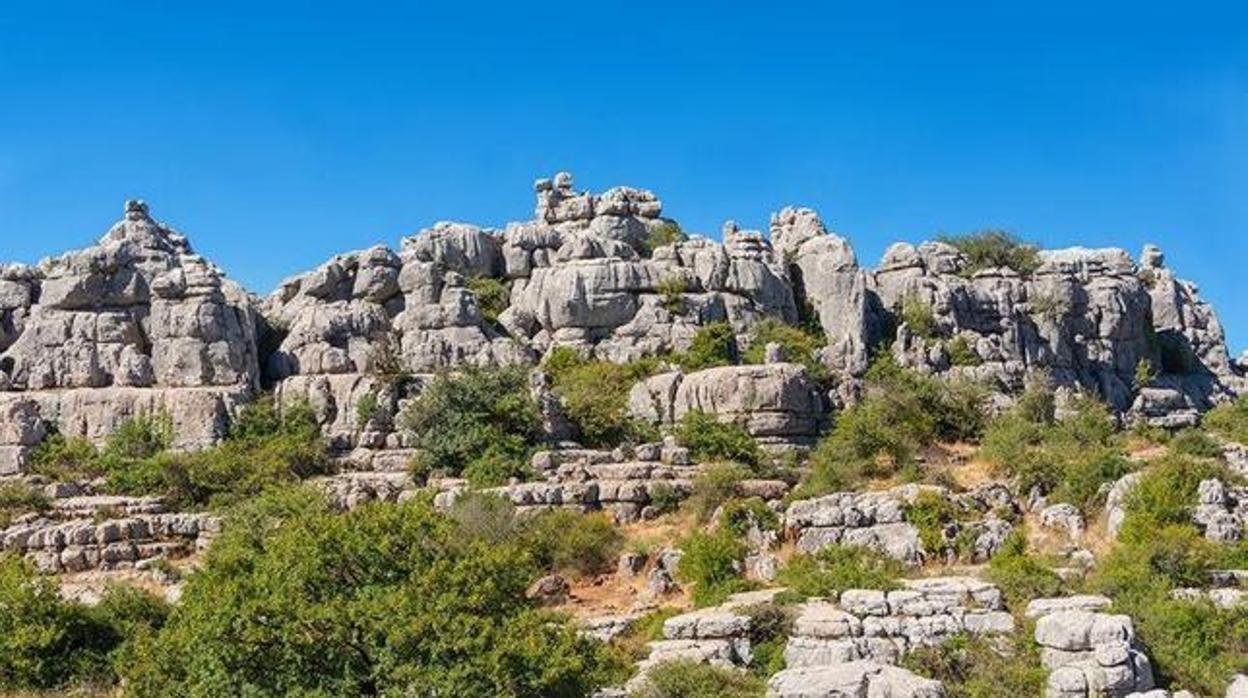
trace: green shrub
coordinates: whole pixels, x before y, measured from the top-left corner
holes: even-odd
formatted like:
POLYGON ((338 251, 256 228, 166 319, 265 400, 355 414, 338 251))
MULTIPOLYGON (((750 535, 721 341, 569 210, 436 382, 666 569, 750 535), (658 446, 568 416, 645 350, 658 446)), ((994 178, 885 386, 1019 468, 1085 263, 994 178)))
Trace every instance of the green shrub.
POLYGON ((657 290, 662 299, 663 306, 669 313, 679 313, 683 307, 683 294, 688 290, 685 278, 681 276, 667 276, 660 279, 657 290))
POLYGON ((373 393, 366 393, 357 400, 355 406, 356 424, 358 429, 364 429, 372 420, 377 414, 380 408, 379 405, 377 395, 373 393))
POLYGON ((1204 458, 1219 458, 1222 454, 1222 448, 1220 444, 1206 433, 1196 429, 1186 429, 1173 436, 1169 443, 1170 450, 1178 454, 1204 458))
POLYGON ((128 587, 109 587, 98 606, 91 608, 60 598, 55 580, 37 575, 29 565, 15 556, 3 555, 0 559, 0 654, 0 691, 54 689, 83 684, 102 685, 113 681, 113 666, 121 667, 132 655, 131 639, 151 632, 164 622, 167 606, 144 592, 128 587))
POLYGON ((933 339, 940 335, 940 329, 930 304, 915 293, 910 293, 902 298, 900 313, 901 320, 914 335, 926 339, 933 339))
POLYGON ((1133 376, 1133 386, 1137 391, 1150 386, 1155 380, 1157 376, 1152 363, 1148 358, 1141 358, 1136 365, 1133 376))
POLYGON ((303 490, 261 496, 233 513, 206 556, 204 567, 189 578, 181 601, 163 627, 145 642, 125 671, 126 693, 137 696, 200 695, 306 695, 585 696, 599 688, 608 659, 598 643, 580 637, 570 621, 535 608, 524 592, 539 571, 528 552, 518 544, 495 544, 463 535, 460 525, 422 498, 401 504, 373 503, 340 515, 333 512, 316 491, 303 490))
POLYGON ((328 471, 330 466, 327 448, 314 414, 306 403, 294 403, 278 408, 272 400, 260 400, 246 406, 241 410, 225 439, 215 447, 196 452, 176 453, 148 448, 128 451, 147 455, 122 457, 112 456, 110 439, 101 456, 109 487, 125 494, 159 494, 178 507, 222 506, 258 493, 271 486, 293 482, 328 471))
POLYGON ((1063 590, 1063 583, 1060 577, 1036 556, 1027 553, 1025 537, 1021 531, 1016 531, 1008 537, 1000 550, 991 558, 986 576, 988 580, 999 587, 1012 608, 1023 608, 1028 601, 1035 598, 1058 596, 1063 590))
POLYGON ((1211 431, 1227 439, 1243 444, 1248 444, 1248 395, 1243 395, 1233 401, 1221 404, 1206 413, 1203 419, 1203 425, 1211 431))
POLYGON ((753 325, 750 329, 749 347, 742 356, 742 362, 749 364, 763 364, 766 345, 773 342, 781 345, 785 361, 800 363, 805 367, 810 378, 818 383, 825 383, 830 377, 829 368, 819 359, 819 352, 827 342, 821 330, 816 332, 769 318, 753 325))
POLYGON ((737 536, 745 536, 753 525, 757 525, 761 531, 774 531, 780 528, 780 517, 760 498, 756 497, 744 498, 735 498, 728 500, 723 506, 719 519, 720 525, 725 526, 737 536))
POLYGON ((442 373, 435 377, 400 416, 400 426, 409 433, 421 455, 413 463, 414 474, 421 479, 437 471, 454 476, 465 474, 473 477, 473 484, 483 486, 503 484, 510 476, 523 476, 526 472, 529 453, 540 437, 540 420, 537 407, 529 394, 526 370, 516 367, 499 368, 467 368, 455 373, 442 373))
POLYGON ((940 680, 944 685, 949 698, 996 698, 1000 696, 1040 696, 1044 694, 1048 673, 1041 661, 1038 645, 1031 641, 1033 629, 1025 628, 1012 636, 1006 646, 987 638, 962 634, 949 638, 935 646, 917 648, 903 656, 901 666, 919 675, 940 680))
POLYGON ((468 490, 461 493, 447 510, 447 515, 459 525, 461 534, 471 539, 479 539, 494 544, 498 544, 514 540, 522 534, 523 528, 516 514, 516 509, 511 500, 502 495, 479 491, 468 490))
POLYGON ((679 507, 685 496, 677 488, 668 483, 660 481, 652 485, 649 489, 649 503, 660 515, 675 512, 679 507))
POLYGON ((695 334, 687 351, 672 358, 686 371, 691 372, 719 366, 736 364, 739 358, 739 351, 735 333, 731 325, 726 322, 714 322, 701 327, 695 334))
POLYGON ((1073 405, 1072 414, 1059 421, 1054 419, 1050 402, 1026 396, 1015 408, 991 421, 985 431, 980 454, 1004 474, 1018 479, 1020 489, 1025 492, 1037 487, 1049 494, 1049 501, 1071 503, 1088 513, 1096 503, 1105 484, 1111 483, 1126 474, 1131 468, 1116 434, 1114 419, 1106 406, 1090 398, 1082 398, 1073 405))
MULTIPOLYGON (((930 557, 942 555, 946 547, 944 529, 951 524, 955 524, 965 518, 965 513, 953 502, 948 498, 935 492, 925 490, 919 493, 914 502, 907 505, 905 520, 917 528, 925 553, 930 557)), ((969 551, 955 551, 964 554, 969 551)))
POLYGON ((544 365, 551 377, 554 389, 559 396, 567 416, 577 427, 583 442, 592 446, 613 446, 628 442, 638 443, 656 439, 658 435, 653 427, 630 417, 628 413, 628 396, 633 384, 658 372, 661 363, 655 359, 643 359, 626 363, 583 359, 572 348, 560 347, 553 350, 544 365))
POLYGON ((672 221, 665 221, 664 223, 650 229, 642 249, 645 256, 651 256, 658 247, 675 244, 686 241, 688 237, 682 230, 678 224, 672 221))
POLYGON ((690 454, 695 462, 726 461, 755 465, 762 459, 762 451, 756 441, 740 426, 719 421, 715 416, 696 410, 685 413, 676 428, 676 436, 679 442, 690 450, 690 454))
POLYGON ((793 609, 776 603, 760 603, 743 608, 738 611, 750 619, 749 635, 751 654, 749 665, 750 670, 761 678, 766 678, 785 668, 784 650, 796 615, 793 609))
POLYGON ((714 511, 737 494, 740 482, 750 478, 752 474, 748 469, 740 465, 729 463, 718 463, 705 469, 695 477, 690 495, 684 505, 692 512, 696 520, 702 522, 709 520, 714 511))
POLYGON ((510 305, 510 290, 506 282, 495 278, 484 276, 474 276, 467 280, 466 287, 473 296, 483 319, 491 323, 497 322, 498 317, 510 305))
MULTIPOLYGON (((680 609, 670 606, 665 606, 650 611, 634 622, 622 633, 612 640, 612 644, 617 646, 634 663, 646 658, 650 651, 648 643, 663 639, 663 625, 666 620, 681 613, 680 609)), ((636 667, 630 664, 626 674, 619 683, 623 683, 635 673, 636 667)))
POLYGON ((976 438, 984 423, 984 390, 975 384, 937 379, 900 367, 890 353, 882 353, 866 375, 864 399, 839 414, 832 430, 817 444, 810 457, 811 477, 803 489, 803 494, 811 495, 851 487, 863 478, 890 475, 910 462, 918 450, 940 440, 959 440, 976 438))
POLYGON ((685 660, 679 660, 656 665, 648 674, 647 684, 632 694, 629 698, 761 698, 764 690, 763 680, 756 676, 739 670, 685 660))
POLYGON ((23 514, 45 511, 51 504, 50 499, 40 491, 23 481, 17 480, 0 481, 0 530, 8 527, 14 518, 23 514))
POLYGON ((1086 584, 1089 592, 1105 594, 1114 600, 1113 610, 1132 616, 1140 640, 1147 647, 1161 685, 1186 688, 1200 694, 1215 695, 1224 690, 1229 675, 1248 670, 1248 608, 1219 609, 1208 603, 1170 599, 1171 590, 1181 587, 1209 587, 1212 570, 1243 567, 1248 561, 1248 546, 1219 544, 1206 540, 1191 521, 1191 506, 1200 480, 1225 474, 1219 464, 1173 454, 1151 464, 1126 500, 1126 515, 1115 546, 1096 566, 1086 584))
POLYGON ((1011 269, 1024 276, 1028 276, 1040 266, 1041 260, 1038 249, 1033 245, 1024 242, 1008 232, 997 230, 986 230, 968 234, 953 236, 941 236, 939 240, 953 246, 967 257, 968 264, 961 272, 967 276, 984 269, 1002 267, 1011 269))
POLYGON ((898 579, 904 575, 905 568, 900 562, 879 552, 864 547, 832 545, 824 548, 813 554, 800 554, 793 557, 779 573, 778 581, 792 591, 806 597, 835 597, 847 589, 870 589, 889 590, 899 588, 898 579))
POLYGON ((555 509, 538 515, 525 526, 525 537, 537 563, 545 569, 587 577, 613 571, 623 545, 623 535, 613 524, 609 516, 603 513, 582 513, 568 509, 555 509))
POLYGON ((31 464, 32 472, 63 482, 93 479, 103 474, 98 452, 91 442, 81 437, 66 437, 58 432, 52 432, 38 445, 32 455, 31 464))
POLYGON ((679 544, 683 553, 678 566, 678 575, 682 580, 693 584, 692 599, 697 606, 711 606, 719 604, 732 594, 749 589, 751 585, 742 576, 742 561, 746 552, 745 546, 728 530, 720 528, 712 532, 694 531, 679 544))
POLYGON ((949 356, 951 364, 955 366, 968 367, 981 365, 983 361, 976 351, 971 347, 969 341, 965 336, 960 335, 955 337, 947 343, 946 350, 949 356))

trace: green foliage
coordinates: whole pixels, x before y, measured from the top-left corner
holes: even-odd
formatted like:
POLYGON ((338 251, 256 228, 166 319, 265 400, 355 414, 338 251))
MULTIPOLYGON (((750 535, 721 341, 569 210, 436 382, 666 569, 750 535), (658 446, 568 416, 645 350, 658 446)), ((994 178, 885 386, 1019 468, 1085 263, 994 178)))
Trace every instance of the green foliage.
POLYGON ((1013 636, 1007 647, 986 638, 962 634, 949 638, 935 646, 918 648, 906 654, 900 663, 903 667, 919 675, 940 680, 944 685, 949 698, 996 698, 1000 696, 1040 696, 1044 694, 1048 672, 1041 663, 1038 646, 1031 640, 1033 629, 1025 628, 1013 636))
POLYGON ((933 311, 931 305, 915 293, 908 293, 902 300, 900 312, 901 320, 915 336, 927 339, 933 339, 939 336, 940 330, 933 311))
POLYGON ((744 498, 735 498, 728 500, 723 506, 719 519, 720 525, 725 526, 737 536, 745 536, 753 525, 757 525, 761 531, 772 531, 780 529, 780 520, 778 516, 761 498, 756 497, 744 498))
POLYGON ((740 355, 735 333, 731 325, 726 322, 714 322, 699 328, 695 334, 687 351, 672 358, 686 371, 691 372, 719 366, 736 364, 740 355))
POLYGON ((1169 443, 1170 451, 1183 455, 1205 458, 1219 458, 1222 454, 1222 447, 1217 441, 1204 432, 1196 429, 1186 429, 1173 436, 1169 443))
POLYGON ((672 221, 667 221, 662 224, 650 229, 643 246, 643 253, 647 256, 651 256, 656 249, 663 246, 675 244, 686 241, 688 237, 682 230, 678 224, 672 221))
POLYGON ((760 603, 740 609, 740 613, 750 618, 749 636, 751 652, 749 667, 752 672, 762 678, 766 678, 785 668, 784 650, 796 615, 792 608, 774 603, 760 603))
POLYGON ((423 478, 434 472, 467 476, 475 486, 502 485, 510 476, 522 476, 527 472, 527 455, 540 438, 540 420, 537 408, 529 392, 526 371, 517 367, 491 368, 469 367, 454 373, 444 372, 435 377, 400 416, 400 426, 410 433, 421 455, 413 462, 414 475, 423 478))
POLYGON ((961 272, 968 277, 983 269, 1002 267, 1011 269, 1024 276, 1028 276, 1040 266, 1041 260, 1037 248, 1002 230, 985 230, 968 234, 953 236, 941 236, 939 240, 955 247, 967 257, 968 264, 961 272))
POLYGON ((779 573, 779 582, 794 592, 806 597, 835 597, 845 590, 858 588, 889 590, 898 588, 898 579, 904 575, 904 568, 900 562, 879 552, 864 547, 835 545, 823 548, 813 555, 795 555, 779 573))
POLYGON ((685 413, 676 429, 676 436, 679 442, 690 450, 690 454, 696 462, 725 461, 755 465, 762 459, 762 451, 756 441, 740 426, 719 421, 715 416, 696 410, 685 413))
POLYGON ((41 442, 32 455, 31 464, 32 472, 45 476, 57 481, 68 481, 94 478, 101 475, 97 451, 90 441, 81 437, 66 437, 58 432, 52 432, 41 442))
POLYGON ((683 295, 687 290, 687 285, 684 277, 675 275, 661 278, 658 284, 657 291, 662 298, 663 308, 672 313, 679 313, 683 307, 683 295))
POLYGON ((516 508, 509 499, 501 495, 479 491, 469 491, 461 493, 447 511, 447 515, 459 525, 461 534, 472 539, 479 539, 492 544, 497 544, 514 539, 521 534, 522 526, 516 515, 516 508))
POLYGON ((132 439, 136 443, 148 443, 148 447, 126 451, 131 455, 120 457, 112 455, 112 437, 100 457, 110 489, 127 494, 160 494, 180 508, 227 505, 276 485, 293 482, 328 471, 330 466, 327 449, 314 414, 306 403, 295 403, 278 408, 272 400, 260 400, 246 406, 240 411, 225 440, 216 447, 190 453, 176 453, 154 449, 156 443, 142 438, 132 439))
POLYGON ((539 515, 525 525, 525 537, 537 563, 545 569, 587 577, 613 571, 623 545, 623 535, 606 513, 582 513, 568 509, 555 509, 539 515))
POLYGON ((805 367, 810 378, 819 383, 826 382, 830 376, 828 368, 819 358, 819 352, 827 343, 821 329, 817 332, 809 329, 788 324, 772 318, 768 318, 752 326, 750 332, 749 347, 742 356, 742 362, 749 364, 760 364, 764 362, 765 345, 772 342, 780 344, 786 361, 800 363, 805 367))
POLYGON ((1057 596, 1063 591, 1063 583, 1060 577, 1036 556, 1027 554, 1026 539, 1020 530, 1009 535, 1002 547, 990 560, 987 579, 999 587, 1012 608, 1022 608, 1030 599, 1057 596))
POLYGON ((678 575, 682 580, 693 584, 692 599, 697 606, 711 606, 721 603, 732 594, 749 589, 751 585, 741 576, 742 562, 746 552, 745 546, 727 529, 721 528, 711 532, 694 531, 680 543, 680 547, 683 552, 678 569, 678 575))
POLYGON ((1068 302, 1060 296, 1056 295, 1036 295, 1031 298, 1030 303, 1030 309, 1033 314, 1039 315, 1052 321, 1057 321, 1069 311, 1068 302))
POLYGON ((1102 485, 1115 481, 1131 469, 1116 434, 1115 423, 1107 407, 1091 398, 1081 398, 1072 407, 1072 414, 1059 421, 1054 418, 1051 398, 1026 393, 1016 408, 990 422, 984 434, 981 455, 1006 475, 1018 478, 1021 492, 1037 487, 1048 493, 1050 502, 1068 502, 1088 513, 1101 495, 1102 485))
POLYGON ((1138 635, 1147 648, 1162 685, 1178 686, 1212 696, 1223 690, 1231 673, 1248 670, 1248 608, 1219 609, 1207 602, 1170 599, 1169 592, 1177 587, 1208 587, 1211 570, 1240 567, 1248 562, 1248 545, 1220 545, 1205 539, 1190 521, 1190 507, 1201 479, 1222 474, 1216 463, 1171 455, 1151 465, 1126 500, 1126 516, 1116 545, 1094 570, 1087 583, 1088 591, 1105 594, 1114 600, 1114 610, 1132 616, 1138 635))
POLYGON ((973 366, 977 366, 983 363, 982 359, 971 346, 969 342, 965 336, 960 335, 955 337, 946 344, 946 350, 953 366, 961 366, 966 367, 973 366))
POLYGON ((900 367, 890 353, 882 353, 867 373, 864 398, 840 414, 831 432, 819 442, 810 457, 812 474, 803 491, 808 496, 853 486, 865 477, 887 476, 911 462, 917 451, 939 440, 973 439, 981 431, 984 421, 984 390, 975 384, 937 379, 900 367))
POLYGON ((357 400, 355 405, 356 423, 358 428, 363 429, 369 424, 379 411, 379 405, 376 393, 366 393, 357 400))
POLYGON ((1141 358, 1137 363, 1134 370, 1133 381, 1133 386, 1137 391, 1150 386, 1155 381, 1157 374, 1152 362, 1146 358, 1141 358))
POLYGON ((121 664, 130 657, 131 647, 128 638, 140 637, 163 624, 168 609, 163 603, 138 590, 118 587, 110 588, 96 607, 91 608, 62 599, 53 580, 38 576, 25 562, 14 556, 0 556, 0 635, 0 690, 54 689, 84 683, 96 684, 109 682, 113 678, 112 666, 121 664))
POLYGON ((684 498, 680 490, 668 483, 660 481, 649 487, 649 504, 661 515, 676 511, 684 498))
POLYGON ((1203 420, 1203 425, 1212 432, 1232 441, 1242 444, 1248 444, 1248 395, 1244 395, 1231 402, 1223 403, 1206 413, 1203 420))
POLYGON ((684 504, 693 514, 697 521, 707 521, 717 508, 735 496, 740 482, 751 477, 752 473, 746 468, 740 465, 731 463, 719 463, 705 469, 695 477, 690 495, 684 504))
POLYGON ((585 696, 600 686, 607 659, 599 644, 581 637, 567 620, 535 609, 524 590, 538 571, 528 553, 518 544, 493 544, 463 534, 458 524, 421 499, 401 504, 373 504, 335 515, 315 491, 297 491, 262 496, 235 512, 208 553, 204 568, 189 579, 181 602, 162 629, 147 641, 125 672, 127 693, 137 696, 196 695, 396 695, 585 696))
POLYGON ((0 529, 6 528, 16 516, 29 513, 43 511, 49 507, 51 503, 48 497, 28 483, 18 480, 0 481, 0 529))
MULTIPOLYGON (((964 512, 947 497, 932 491, 921 491, 913 503, 906 506, 906 520, 917 528, 925 552, 930 556, 940 555, 947 548, 943 530, 949 525, 957 523, 964 518, 964 512)), ((962 554, 966 551, 956 551, 962 554)))
POLYGON ((559 395, 566 414, 577 427, 582 441, 591 446, 613 446, 626 442, 638 443, 658 438, 654 428, 628 416, 627 408, 629 391, 636 382, 652 375, 660 369, 658 359, 642 359, 626 363, 583 359, 572 348, 558 347, 552 351, 545 364, 545 368, 550 374, 555 392, 559 395))
POLYGON ((482 276, 473 276, 467 280, 466 287, 475 299, 482 318, 491 323, 497 322, 498 317, 508 306, 510 302, 510 289, 504 281, 492 277, 482 276))
POLYGON ((688 660, 661 663, 649 672, 647 684, 632 694, 629 698, 761 698, 764 690, 764 681, 752 674, 729 668, 700 663, 688 660))

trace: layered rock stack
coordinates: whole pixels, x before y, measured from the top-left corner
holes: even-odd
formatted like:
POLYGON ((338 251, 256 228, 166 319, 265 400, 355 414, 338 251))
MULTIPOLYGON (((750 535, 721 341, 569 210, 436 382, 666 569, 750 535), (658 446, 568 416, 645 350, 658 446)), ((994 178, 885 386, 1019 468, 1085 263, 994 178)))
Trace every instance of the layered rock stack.
POLYGON ((0 386, 10 392, 2 395, 4 446, 0 446, 0 473, 22 470, 28 444, 51 425, 63 433, 97 439, 111 433, 123 419, 141 413, 167 412, 174 426, 176 447, 195 448, 209 445, 224 433, 231 409, 250 398, 259 384, 256 334, 258 311, 248 294, 208 261, 193 253, 187 238, 151 218, 145 202, 128 201, 124 217, 92 247, 44 260, 35 269, 6 268, 2 278, 4 349, 0 357, 0 386))
POLYGON ((631 407, 658 422, 675 420, 683 410, 702 409, 739 423, 764 442, 808 444, 834 409, 856 399, 870 350, 884 342, 902 363, 932 374, 983 380, 1007 401, 1033 373, 1047 373, 1057 390, 1096 393, 1124 417, 1170 428, 1193 423, 1204 409, 1245 389, 1244 364, 1229 357, 1221 325, 1194 285, 1174 277, 1159 249, 1147 247, 1137 263, 1122 249, 1041 251, 1035 269, 974 269, 964 254, 942 242, 893 245, 875 270, 861 267, 851 246, 808 208, 785 208, 771 217, 768 235, 725 223, 720 242, 681 234, 653 192, 620 186, 598 194, 575 190, 570 174, 537 181, 535 218, 496 230, 463 223, 439 223, 403 241, 399 251, 380 246, 337 256, 311 271, 291 278, 260 304, 194 251, 184 236, 152 219, 145 203, 128 201, 124 216, 96 245, 29 266, 0 266, 0 474, 23 471, 32 448, 52 429, 98 440, 134 413, 166 411, 173 419, 178 447, 196 449, 220 439, 233 409, 271 385, 282 399, 309 400, 340 451, 355 451, 363 468, 398 468, 407 456, 395 423, 403 403, 432 371, 466 365, 533 364, 557 345, 616 361, 687 349, 699 327, 727 321, 744 345, 754 324, 766 319, 816 324, 827 337, 819 356, 830 377, 817 391, 778 355, 763 366, 730 367, 705 374, 653 378, 631 407), (906 305, 922 306, 931 321, 912 327, 906 305), (484 287, 502 307, 483 308, 484 287), (1145 385, 1137 378, 1144 364, 1153 370, 1145 385))

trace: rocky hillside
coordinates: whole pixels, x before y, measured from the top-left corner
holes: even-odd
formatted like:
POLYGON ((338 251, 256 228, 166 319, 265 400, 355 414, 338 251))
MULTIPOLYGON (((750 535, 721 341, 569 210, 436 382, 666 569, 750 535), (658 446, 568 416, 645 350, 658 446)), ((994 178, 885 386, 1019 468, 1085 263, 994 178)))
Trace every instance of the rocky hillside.
POLYGON ((339 255, 260 297, 240 287, 137 200, 95 245, 28 265, 0 265, 0 607, 0 690, 90 690, 109 695, 244 695, 785 696, 1248 696, 1248 360, 1231 358, 1215 313, 1154 248, 1041 250, 998 231, 892 246, 872 269, 810 209, 784 208, 763 233, 725 223, 720 242, 686 234, 651 192, 626 187, 579 193, 563 173, 537 181, 535 218, 499 230, 443 221, 400 242, 339 255))

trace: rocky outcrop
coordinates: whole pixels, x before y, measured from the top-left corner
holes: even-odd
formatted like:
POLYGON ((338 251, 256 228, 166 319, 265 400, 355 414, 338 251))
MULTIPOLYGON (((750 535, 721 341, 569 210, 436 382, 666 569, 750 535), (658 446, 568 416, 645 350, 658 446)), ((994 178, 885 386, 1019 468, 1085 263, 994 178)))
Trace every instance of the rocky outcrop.
POLYGON ((1030 604, 1027 615, 1036 619, 1034 638, 1041 647, 1041 660, 1050 673, 1045 694, 1050 698, 1081 698, 1097 696, 1123 696, 1154 689, 1154 680, 1151 662, 1137 642, 1131 617, 1094 610, 1107 607, 1110 601, 1102 597, 1076 597, 1072 599, 1037 599, 1030 604))
POLYGON ((768 681, 766 695, 770 698, 837 698, 843 696, 886 696, 890 698, 942 698, 947 694, 939 681, 920 677, 902 668, 866 661, 857 661, 830 666, 811 668, 807 667, 786 669, 772 676, 768 681))
MULTIPOLYGON (((606 359, 622 360, 686 349, 700 326, 726 321, 745 345, 752 326, 764 319, 817 324, 827 338, 819 356, 829 375, 813 398, 791 368, 733 367, 712 375, 656 377, 634 408, 665 422, 682 409, 705 409, 742 423, 765 442, 807 442, 832 409, 857 399, 870 348, 886 343, 902 363, 933 374, 984 380, 1007 399, 1034 373, 1046 373, 1060 390, 1095 393, 1129 419, 1171 427, 1193 424, 1205 408, 1245 389, 1245 363, 1229 358, 1221 325, 1194 285, 1174 277, 1157 248, 1146 248, 1138 263, 1120 249, 1042 251, 1035 269, 976 269, 952 246, 939 242, 892 245, 876 269, 861 268, 852 248, 810 209, 787 207, 771 217, 768 235, 726 223, 719 242, 682 235, 652 192, 620 186, 598 194, 577 191, 568 173, 537 181, 535 218, 496 230, 442 221, 402 241, 399 251, 380 246, 336 256, 315 269, 288 279, 260 305, 193 250, 184 236, 152 219, 144 202, 127 202, 125 216, 95 246, 46 260, 37 266, 0 265, 0 391, 32 400, 45 427, 98 439, 138 411, 164 410, 172 414, 178 447, 199 448, 220 438, 235 407, 250 398, 263 379, 285 400, 309 400, 339 450, 365 449, 360 458, 405 446, 393 423, 404 401, 420 389, 419 375, 463 365, 531 363, 557 345, 606 359), (1146 363, 1154 370, 1142 381, 1136 371, 1146 363)), ((18 471, 29 456, 30 427, 6 427, 0 446, 0 472, 18 471)), ((26 408, 9 405, 3 415, 25 414, 26 408)))
POLYGON ((10 551, 28 558, 40 571, 49 573, 76 572, 91 569, 115 569, 134 566, 138 562, 159 557, 180 557, 204 548, 221 527, 218 517, 205 514, 175 513, 135 513, 125 517, 98 521, 93 518, 62 520, 43 518, 15 524, 0 532, 0 551, 10 551))
POLYGON ((810 601, 800 606, 784 654, 787 667, 822 667, 862 660, 893 664, 909 651, 939 644, 958 634, 1001 635, 1013 632, 1014 620, 1004 608, 1001 592, 996 587, 969 577, 939 577, 904 581, 903 588, 889 591, 858 589, 845 590, 838 599, 810 601))
POLYGON ((1193 521, 1203 531, 1206 538, 1213 541, 1232 543, 1240 541, 1248 530, 1248 487, 1229 487, 1219 479, 1209 479, 1201 482, 1198 487, 1198 503, 1193 513, 1193 521))
POLYGON ((793 502, 785 513, 784 523, 799 552, 813 553, 832 545, 866 547, 893 557, 911 566, 917 566, 941 551, 925 551, 918 527, 907 521, 907 508, 918 500, 921 494, 947 498, 969 515, 978 514, 983 519, 950 525, 952 529, 941 533, 951 540, 962 534, 962 527, 973 541, 971 556, 976 561, 985 561, 1000 548, 1012 528, 1008 522, 997 517, 996 512, 1002 508, 1017 511, 1018 505, 1005 487, 991 486, 959 494, 951 494, 945 488, 934 486, 906 485, 879 492, 841 492, 793 502))
POLYGON ((826 411, 821 397, 801 365, 786 363, 770 363, 758 365, 725 366, 684 374, 679 371, 658 374, 635 385, 629 396, 629 410, 634 417, 659 424, 670 425, 680 421, 686 414, 696 411, 713 415, 722 421, 738 424, 763 444, 810 444, 819 433, 826 411))
MULTIPOLYGON (((247 293, 208 261, 193 252, 187 238, 150 217, 146 203, 129 200, 124 217, 93 246, 42 261, 36 269, 4 267, 0 281, 0 387, 12 392, 4 396, 6 423, 15 416, 26 427, 31 423, 30 404, 37 405, 38 419, 64 433, 98 439, 114 430, 123 419, 141 413, 166 412, 173 422, 175 446, 193 448, 210 444, 223 434, 230 410, 250 397, 259 380, 256 334, 257 308, 247 293)), ((0 472, 22 469, 22 455, 6 447, 0 472)))

